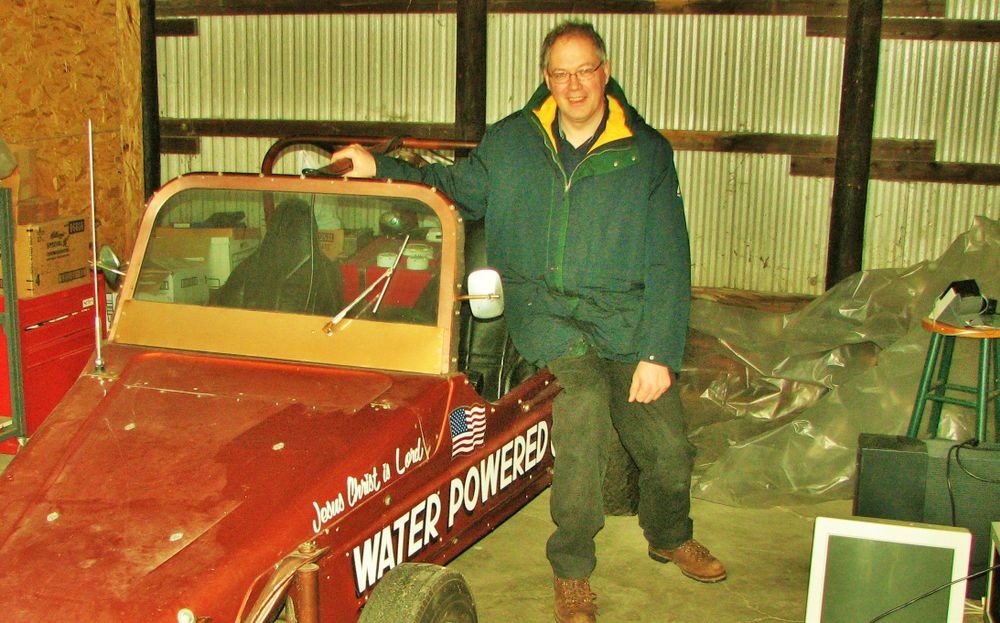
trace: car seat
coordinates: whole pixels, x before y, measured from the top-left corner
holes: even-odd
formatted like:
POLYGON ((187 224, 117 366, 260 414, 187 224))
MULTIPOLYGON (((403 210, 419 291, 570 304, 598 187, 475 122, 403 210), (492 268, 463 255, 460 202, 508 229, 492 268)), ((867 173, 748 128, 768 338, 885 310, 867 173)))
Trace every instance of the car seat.
POLYGON ((329 259, 320 249, 317 236, 317 227, 310 205, 299 199, 286 199, 277 206, 267 223, 266 232, 258 248, 235 268, 214 299, 213 304, 226 307, 334 316, 343 306, 343 283, 339 264, 329 259))
MULTIPOLYGON (((518 384, 530 377, 537 370, 514 347, 507 330, 505 316, 489 319, 477 319, 472 315, 468 305, 463 305, 461 311, 461 328, 459 350, 459 368, 464 371, 480 395, 491 401, 496 401, 518 384)), ((482 221, 465 221, 465 261, 467 273, 487 266, 485 229, 482 221)))

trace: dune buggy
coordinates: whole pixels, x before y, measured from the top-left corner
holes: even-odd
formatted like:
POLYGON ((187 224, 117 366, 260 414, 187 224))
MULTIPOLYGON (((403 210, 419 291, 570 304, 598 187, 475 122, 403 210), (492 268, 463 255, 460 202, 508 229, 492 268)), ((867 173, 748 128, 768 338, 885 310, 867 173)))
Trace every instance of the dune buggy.
POLYGON ((285 176, 193 174, 171 181, 150 200, 120 292, 109 339, 79 380, 1 476, 0 535, 5 620, 217 622, 318 621, 475 621, 475 605, 462 579, 441 566, 495 527, 549 484, 552 456, 549 440, 551 399, 558 389, 547 371, 531 368, 511 347, 501 319, 476 320, 468 308, 497 306, 495 274, 485 273, 487 292, 465 304, 466 235, 461 217, 445 196, 417 184, 285 176))

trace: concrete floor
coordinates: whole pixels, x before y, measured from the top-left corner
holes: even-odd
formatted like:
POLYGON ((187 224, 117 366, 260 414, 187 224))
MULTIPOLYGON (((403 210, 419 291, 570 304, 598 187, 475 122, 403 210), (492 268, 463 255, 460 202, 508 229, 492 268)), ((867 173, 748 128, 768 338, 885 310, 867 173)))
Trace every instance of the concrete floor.
MULTIPOLYGON (((635 517, 607 517, 606 527, 597 538, 599 564, 590 582, 597 595, 601 623, 736 623, 803 622, 808 583, 813 524, 816 516, 850 517, 851 501, 845 500, 806 506, 757 509, 731 507, 693 499, 692 508, 696 537, 727 565, 728 580, 715 584, 702 584, 686 578, 672 565, 655 563, 646 556, 646 546, 635 517)), ((552 527, 548 511, 549 496, 546 490, 517 514, 453 562, 451 566, 463 574, 471 587, 481 623, 551 623, 553 602, 550 569, 544 555, 544 546, 552 527)), ((982 623, 981 609, 968 608, 964 623, 982 623)), ((13 457, 0 453, 0 472, 13 457)))
MULTIPOLYGON (((852 504, 849 499, 806 506, 763 509, 735 508, 694 499, 692 511, 696 537, 727 565, 728 580, 717 584, 702 584, 686 578, 672 565, 657 564, 646 556, 646 546, 635 517, 608 517, 605 529, 598 535, 598 566, 590 582, 598 598, 600 623, 737 623, 800 622, 804 620, 814 520, 817 516, 850 517, 852 504)), ((450 565, 464 574, 472 590, 481 623, 553 623, 551 571, 544 555, 544 544, 551 530, 547 491, 450 565)), ((965 623, 982 623, 982 609, 973 607, 966 610, 965 623)))
MULTIPOLYGON (((692 510, 696 537, 727 565, 728 580, 715 584, 701 584, 685 577, 672 565, 658 564, 647 557, 645 541, 634 517, 608 517, 605 529, 598 535, 598 566, 590 582, 598 598, 600 621, 628 623, 673 623, 803 621, 809 571, 813 521, 817 515, 850 517, 851 501, 832 502, 796 508, 751 509, 728 507, 695 499, 692 510)), ((450 565, 464 574, 471 587, 482 623, 552 623, 551 573, 544 555, 544 544, 551 530, 547 490, 509 521, 450 565)))

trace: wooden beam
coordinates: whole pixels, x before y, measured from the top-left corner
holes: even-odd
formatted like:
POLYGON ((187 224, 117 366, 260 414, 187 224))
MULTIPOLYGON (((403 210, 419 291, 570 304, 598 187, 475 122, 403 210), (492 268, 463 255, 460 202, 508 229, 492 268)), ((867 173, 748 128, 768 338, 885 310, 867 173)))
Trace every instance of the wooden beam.
MULTIPOLYGON (((978 20, 927 19, 888 19, 883 21, 881 39, 962 41, 983 42, 1000 42, 1000 21, 978 20)), ((808 17, 806 23, 806 35, 818 37, 844 37, 846 32, 846 20, 838 17, 808 17)))
POLYGON ((155 35, 158 37, 184 37, 195 36, 199 35, 197 19, 191 18, 173 18, 169 19, 155 19, 155 35))
MULTIPOLYGON (((489 13, 573 13, 759 15, 846 16, 848 0, 485 0, 489 13)), ((214 15, 329 14, 333 13, 370 14, 405 13, 456 13, 457 0, 171 0, 157 0, 156 7, 158 17, 214 15)), ((945 13, 945 0, 886 0, 884 14, 888 16, 943 17, 945 13)))
MULTIPOLYGON (((990 185, 1000 185, 1000 165, 979 163, 886 161, 872 159, 870 166, 870 178, 886 181, 990 185)), ((790 174, 799 176, 834 177, 835 158, 825 157, 791 156, 790 174)))
MULTIPOLYGON (((205 119, 160 119, 161 153, 200 154, 200 137, 216 136, 277 138, 298 135, 331 136, 364 136, 377 137, 400 136, 425 139, 464 140, 455 127, 447 124, 379 122, 346 122, 275 120, 205 119)), ((730 134, 726 133, 662 130, 662 134, 668 138, 676 150, 776 154, 791 155, 790 174, 798 176, 834 177, 836 137, 769 134, 730 134)), ((870 175, 872 179, 891 181, 1000 185, 1000 165, 974 163, 934 162, 934 142, 926 140, 874 139, 870 175)))
POLYGON ((160 118, 160 133, 166 137, 201 137, 208 136, 231 137, 258 137, 277 138, 294 135, 365 136, 432 138, 455 140, 463 139, 453 124, 380 122, 352 122, 262 119, 194 119, 160 118))
POLYGON ((181 137, 161 136, 160 141, 160 153, 165 154, 172 154, 195 155, 200 154, 200 139, 196 137, 181 137))
POLYGON ((709 287, 697 287, 692 287, 692 299, 707 300, 727 305, 736 306, 774 313, 788 313, 800 310, 815 299, 816 296, 767 292, 731 288, 709 287))
MULTIPOLYGON (((834 156, 836 152, 836 136, 800 135, 768 133, 735 133, 694 131, 660 130, 662 134, 669 140, 675 149, 685 151, 737 152, 748 153, 800 155, 809 156, 834 156)), ((873 157, 885 160, 934 161, 936 149, 934 140, 900 139, 873 139, 873 157)))
POLYGON ((455 13, 455 1, 439 2, 435 0, 367 0, 266 0, 156 0, 157 17, 221 15, 264 15, 287 14, 333 14, 344 13, 367 14, 409 13, 455 13))
MULTIPOLYGON (((172 141, 169 150, 163 149, 164 153, 198 153, 197 148, 177 139, 196 139, 203 136, 262 137, 283 137, 299 135, 322 136, 369 136, 374 137, 401 136, 428 139, 467 140, 478 142, 479 138, 467 139, 460 136, 460 130, 448 124, 382 122, 347 122, 290 120, 216 119, 177 119, 163 118, 160 125, 161 133, 172 141)), ((766 154, 832 158, 836 152, 836 137, 767 133, 738 133, 674 130, 660 130, 676 150, 766 154)), ((935 140, 881 138, 873 140, 873 158, 884 161, 934 162, 936 150, 935 140)))
MULTIPOLYGON (((655 13, 713 14, 811 16, 846 16, 848 12, 848 0, 657 0, 655 13)), ((944 15, 945 7, 945 0, 886 0, 884 8, 885 15, 898 16, 931 17, 944 15)))

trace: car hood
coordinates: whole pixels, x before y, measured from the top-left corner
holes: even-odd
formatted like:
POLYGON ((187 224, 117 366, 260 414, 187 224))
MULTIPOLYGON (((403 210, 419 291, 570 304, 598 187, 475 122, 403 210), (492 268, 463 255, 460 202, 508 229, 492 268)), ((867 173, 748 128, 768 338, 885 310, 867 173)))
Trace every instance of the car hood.
POLYGON ((444 384, 441 378, 185 355, 109 347, 106 374, 85 374, 0 478, 0 584, 6 587, 5 621, 58 620, 175 621, 179 606, 211 614, 214 620, 232 620, 249 587, 320 527, 315 509, 344 490, 348 477, 362 478, 399 448, 423 444, 415 397, 426 397, 444 384))

